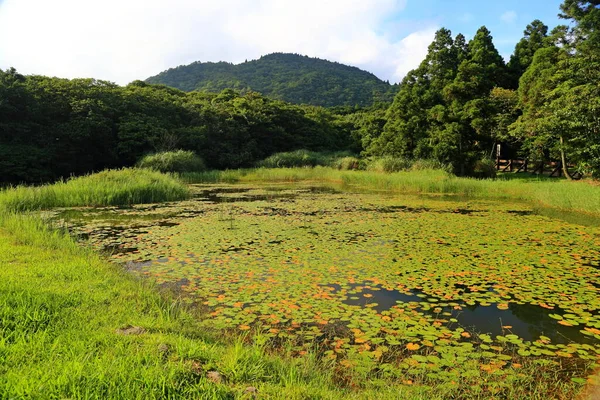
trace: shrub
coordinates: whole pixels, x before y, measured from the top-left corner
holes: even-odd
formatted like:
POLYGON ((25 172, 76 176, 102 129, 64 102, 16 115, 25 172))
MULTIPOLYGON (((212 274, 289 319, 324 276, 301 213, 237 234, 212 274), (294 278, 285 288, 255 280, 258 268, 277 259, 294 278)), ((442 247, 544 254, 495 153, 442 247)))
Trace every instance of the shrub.
POLYGON ((138 163, 138 167, 143 168, 150 169, 162 172, 180 173, 189 172, 199 172, 205 170, 205 165, 203 159, 191 151, 178 150, 176 151, 163 152, 144 156, 138 163))
POLYGON ((476 161, 473 168, 473 174, 472 172, 473 177, 478 178, 492 178, 496 177, 497 173, 496 166, 494 161, 490 159, 481 159, 483 160, 476 161))

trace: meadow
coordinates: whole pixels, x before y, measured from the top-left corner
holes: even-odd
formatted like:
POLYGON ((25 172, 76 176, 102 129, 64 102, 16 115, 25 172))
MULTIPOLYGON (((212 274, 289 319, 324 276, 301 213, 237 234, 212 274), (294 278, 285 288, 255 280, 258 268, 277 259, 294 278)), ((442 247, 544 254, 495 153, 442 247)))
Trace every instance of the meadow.
MULTIPOLYGON (((489 181, 458 179, 439 171, 388 174, 320 168, 210 172, 182 175, 188 186, 163 174, 151 195, 132 194, 110 202, 100 189, 92 200, 73 200, 73 187, 84 188, 85 184, 60 183, 58 187, 18 188, 0 193, 4 209, 0 225, 2 284, 0 360, 0 397, 145 398, 493 398, 570 399, 599 383, 592 373, 600 364, 600 231, 597 208, 598 187, 587 183, 505 179, 489 181), (155 203, 162 188, 184 188, 162 203, 155 203), (58 193, 52 202, 43 203, 30 193, 58 193), (14 214, 15 210, 42 210, 29 216, 14 214), (572 217, 583 214, 583 224, 572 217)), ((135 171, 120 172, 134 180, 135 171)))

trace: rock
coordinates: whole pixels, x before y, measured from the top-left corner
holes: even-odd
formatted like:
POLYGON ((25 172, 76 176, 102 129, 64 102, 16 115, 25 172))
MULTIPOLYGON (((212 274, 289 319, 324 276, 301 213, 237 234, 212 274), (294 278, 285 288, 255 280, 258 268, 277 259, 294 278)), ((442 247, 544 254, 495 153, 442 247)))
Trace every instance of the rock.
POLYGON ((146 332, 144 328, 137 326, 133 326, 129 325, 129 326, 119 329, 116 330, 116 333, 122 335, 140 335, 146 332))
POLYGON ((219 372, 215 371, 209 371, 207 374, 207 379, 217 384, 222 382, 222 376, 219 372))
POLYGON ((244 394, 246 394, 250 395, 254 398, 255 398, 258 392, 258 389, 255 387, 250 386, 245 389, 244 394))
POLYGON ((169 345, 163 343, 158 346, 158 352, 164 355, 168 354, 169 350, 170 350, 169 345))

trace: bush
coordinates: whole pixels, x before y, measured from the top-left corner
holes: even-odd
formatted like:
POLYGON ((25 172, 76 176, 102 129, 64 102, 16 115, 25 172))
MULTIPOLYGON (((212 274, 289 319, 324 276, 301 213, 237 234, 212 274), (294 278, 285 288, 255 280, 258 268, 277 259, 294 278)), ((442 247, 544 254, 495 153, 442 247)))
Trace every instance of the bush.
POLYGON ((189 172, 199 172, 205 170, 205 165, 203 160, 197 155, 193 151, 176 150, 178 151, 163 152, 144 156, 138 163, 138 167, 143 168, 150 169, 162 172, 180 173, 189 172))
POLYGON ((497 174, 496 166, 494 161, 490 159, 481 159, 483 160, 476 161, 473 168, 473 174, 472 172, 473 177, 478 178, 495 178, 497 174))
POLYGON ((384 157, 376 158, 370 161, 367 165, 367 170, 371 171, 380 172, 396 172, 410 169, 412 165, 412 161, 407 159, 389 156, 384 157))

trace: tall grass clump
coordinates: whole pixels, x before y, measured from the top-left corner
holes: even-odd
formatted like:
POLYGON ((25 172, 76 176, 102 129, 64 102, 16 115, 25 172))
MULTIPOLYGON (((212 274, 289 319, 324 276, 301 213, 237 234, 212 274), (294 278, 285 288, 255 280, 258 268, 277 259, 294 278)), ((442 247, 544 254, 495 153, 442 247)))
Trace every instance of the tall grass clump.
POLYGON ((161 152, 144 156, 138 163, 138 168, 145 168, 167 173, 174 173, 197 172, 204 171, 206 168, 203 159, 191 151, 177 150, 178 151, 161 152))
POLYGON ((332 167, 339 170, 361 170, 365 168, 365 164, 364 161, 356 157, 351 156, 347 156, 338 159, 334 161, 332 167))
POLYGON ((388 156, 371 159, 367 164, 366 168, 368 171, 379 172, 387 172, 385 173, 404 171, 410 169, 412 165, 412 161, 404 158, 388 156))
POLYGON ((305 167, 328 166, 340 169, 346 169, 337 167, 341 159, 353 157, 351 153, 346 151, 342 152, 318 152, 306 150, 297 150, 290 152, 284 152, 276 153, 257 163, 256 166, 260 168, 294 168, 305 167))
POLYGON ((323 166, 327 164, 328 161, 326 157, 321 153, 305 150, 296 150, 298 151, 276 153, 257 163, 257 167, 270 168, 282 168, 305 167, 314 167, 319 165, 323 166))
POLYGON ((189 190, 186 185, 173 176, 150 170, 142 169, 123 169, 119 170, 110 170, 38 187, 31 187, 23 186, 7 189, 0 193, 0 208, 10 211, 25 211, 47 209, 55 207, 92 206, 116 206, 158 202, 182 200, 189 197, 189 190))

